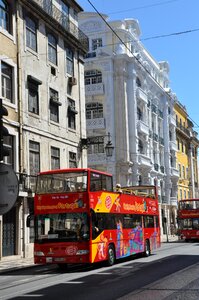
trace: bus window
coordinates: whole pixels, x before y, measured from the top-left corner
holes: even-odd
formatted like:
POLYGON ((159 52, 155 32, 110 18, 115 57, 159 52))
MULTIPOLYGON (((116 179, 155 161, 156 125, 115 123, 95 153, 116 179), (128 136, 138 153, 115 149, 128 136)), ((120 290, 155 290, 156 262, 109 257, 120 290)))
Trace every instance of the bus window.
POLYGON ((144 216, 144 227, 147 228, 153 228, 154 226, 154 217, 152 216, 144 216))
POLYGON ((97 173, 91 172, 90 190, 91 191, 98 191, 102 190, 107 191, 113 191, 112 177, 103 174, 99 174, 97 173))
POLYGON ((193 229, 197 229, 198 231, 199 227, 199 219, 193 219, 193 229))

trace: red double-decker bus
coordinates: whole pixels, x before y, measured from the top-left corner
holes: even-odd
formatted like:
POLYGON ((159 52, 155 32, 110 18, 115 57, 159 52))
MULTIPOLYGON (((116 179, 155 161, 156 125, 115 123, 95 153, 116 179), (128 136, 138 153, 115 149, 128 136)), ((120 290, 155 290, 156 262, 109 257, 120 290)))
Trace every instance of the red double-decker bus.
POLYGON ((40 173, 37 178, 37 187, 35 195, 34 204, 35 237, 34 250, 34 260, 36 264, 58 264, 61 268, 65 268, 67 264, 82 263, 91 263, 103 261, 107 261, 108 265, 113 265, 116 259, 125 257, 139 253, 143 253, 147 256, 155 249, 160 246, 160 239, 159 216, 158 199, 155 186, 141 186, 121 188, 115 191, 113 189, 112 175, 87 168, 83 169, 73 169, 53 170, 40 173))
POLYGON ((186 241, 195 240, 199 240, 199 198, 195 199, 189 199, 181 200, 179 201, 178 214, 179 235, 181 239, 183 239, 186 241))

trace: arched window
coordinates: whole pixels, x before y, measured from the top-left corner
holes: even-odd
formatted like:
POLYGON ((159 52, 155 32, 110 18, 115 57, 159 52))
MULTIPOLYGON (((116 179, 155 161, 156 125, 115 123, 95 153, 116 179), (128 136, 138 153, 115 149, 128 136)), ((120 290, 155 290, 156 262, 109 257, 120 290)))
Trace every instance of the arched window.
POLYGON ((10 32, 10 15, 8 2, 4 0, 0 0, 0 27, 1 27, 9 32, 10 32))
POLYGON ((102 81, 102 72, 98 70, 87 70, 89 71, 85 71, 85 85, 95 84, 103 82, 102 81))

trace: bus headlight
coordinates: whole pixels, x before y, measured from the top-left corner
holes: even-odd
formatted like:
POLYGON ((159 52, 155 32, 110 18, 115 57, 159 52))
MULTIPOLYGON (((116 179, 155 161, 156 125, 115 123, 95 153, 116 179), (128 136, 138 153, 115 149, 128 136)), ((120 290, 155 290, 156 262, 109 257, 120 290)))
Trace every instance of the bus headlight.
POLYGON ((78 250, 76 253, 76 255, 85 255, 89 253, 89 250, 78 250))
POLYGON ((44 253, 41 251, 35 251, 34 254, 36 256, 44 256, 44 253))

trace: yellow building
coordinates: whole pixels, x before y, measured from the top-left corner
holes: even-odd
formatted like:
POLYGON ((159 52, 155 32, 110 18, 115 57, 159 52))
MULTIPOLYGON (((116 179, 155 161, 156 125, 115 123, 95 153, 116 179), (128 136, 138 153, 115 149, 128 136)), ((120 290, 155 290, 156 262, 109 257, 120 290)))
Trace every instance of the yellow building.
POLYGON ((196 194, 198 194, 198 176, 197 157, 197 153, 199 142, 197 138, 197 133, 193 129, 193 124, 190 120, 187 112, 185 107, 181 103, 177 101, 174 108, 176 116, 176 128, 177 150, 176 157, 177 167, 179 171, 178 192, 178 200, 182 199, 186 199, 192 197, 196 197, 196 194))

